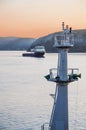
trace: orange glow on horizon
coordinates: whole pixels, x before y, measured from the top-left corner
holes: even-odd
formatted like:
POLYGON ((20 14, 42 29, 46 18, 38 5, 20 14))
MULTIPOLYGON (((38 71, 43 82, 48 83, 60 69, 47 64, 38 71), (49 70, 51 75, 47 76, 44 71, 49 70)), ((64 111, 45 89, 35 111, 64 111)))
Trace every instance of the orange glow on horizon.
MULTIPOLYGON (((36 28, 32 29, 34 28, 30 29, 26 30, 28 29, 25 30, 25 28, 23 29, 24 28, 20 29, 15 30, 17 29, 11 29, 7 28, 5 29, 1 28, 0 31, 0 37, 22 37, 33 38, 37 38, 51 34, 57 32, 61 31, 61 28, 54 28, 56 27, 52 28, 48 28, 44 27, 46 28, 42 28, 34 29, 36 28)), ((76 28, 76 25, 74 29, 74 26, 72 26, 72 28, 73 30, 86 29, 86 27, 85 29, 83 25, 83 29, 81 26, 81 28, 77 26, 76 28)))
POLYGON ((53 0, 43 0, 45 1, 39 0, 30 0, 32 1, 24 0, 4 0, 0 2, 0 37, 10 36, 23 37, 29 37, 36 38, 47 35, 52 33, 61 31, 61 22, 65 21, 65 24, 69 24, 73 29, 73 30, 80 29, 86 29, 86 16, 85 18, 86 13, 86 9, 85 4, 86 6, 86 1, 84 0, 64 0, 66 1, 60 0, 61 1, 53 0))

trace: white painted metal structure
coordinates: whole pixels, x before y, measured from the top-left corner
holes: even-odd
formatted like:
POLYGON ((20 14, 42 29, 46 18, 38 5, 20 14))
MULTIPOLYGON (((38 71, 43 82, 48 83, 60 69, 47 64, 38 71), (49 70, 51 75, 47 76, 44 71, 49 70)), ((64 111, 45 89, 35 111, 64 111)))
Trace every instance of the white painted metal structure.
POLYGON ((57 51, 59 51, 58 56, 58 70, 57 75, 60 81, 65 81, 63 82, 58 82, 58 84, 56 86, 56 94, 55 96, 53 109, 51 118, 50 122, 49 126, 50 124, 50 130, 68 130, 68 85, 67 80, 68 82, 67 75, 67 53, 69 48, 73 46, 74 45, 70 43, 70 41, 71 29, 70 31, 67 27, 65 30, 64 25, 64 23, 62 23, 63 35, 59 36, 56 36, 55 39, 55 48, 56 46, 59 50, 57 51))
POLYGON ((48 81, 56 82, 56 88, 54 100, 54 104, 53 107, 50 121, 49 125, 49 129, 52 130, 69 130, 68 121, 68 84, 71 82, 78 80, 78 77, 81 77, 81 74, 78 74, 78 70, 77 68, 71 69, 73 68, 68 69, 67 64, 67 55, 69 48, 71 48, 73 45, 73 40, 71 30, 71 28, 68 28, 68 24, 65 29, 64 25, 64 21, 62 24, 62 29, 63 31, 61 35, 56 35, 55 38, 55 42, 54 47, 58 48, 58 64, 57 68, 50 69, 50 74, 46 76, 45 76, 48 81))

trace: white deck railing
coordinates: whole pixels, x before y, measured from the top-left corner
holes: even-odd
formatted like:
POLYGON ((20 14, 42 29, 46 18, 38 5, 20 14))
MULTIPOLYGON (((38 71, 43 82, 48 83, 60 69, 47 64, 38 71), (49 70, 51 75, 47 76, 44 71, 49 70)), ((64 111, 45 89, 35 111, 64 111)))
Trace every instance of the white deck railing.
MULTIPOLYGON (((58 77, 60 78, 58 74, 58 69, 57 68, 53 68, 49 70, 50 74, 50 80, 54 80, 57 76, 58 77)), ((75 74, 79 75, 79 69, 77 68, 69 68, 67 71, 67 76, 69 80, 69 76, 71 76, 75 74)))
POLYGON ((62 34, 64 35, 56 35, 55 38, 55 42, 54 46, 56 47, 57 46, 67 46, 75 44, 74 43, 74 37, 72 33, 71 35, 67 34, 68 35, 62 34))
POLYGON ((41 130, 50 130, 49 123, 45 123, 41 126, 41 130))

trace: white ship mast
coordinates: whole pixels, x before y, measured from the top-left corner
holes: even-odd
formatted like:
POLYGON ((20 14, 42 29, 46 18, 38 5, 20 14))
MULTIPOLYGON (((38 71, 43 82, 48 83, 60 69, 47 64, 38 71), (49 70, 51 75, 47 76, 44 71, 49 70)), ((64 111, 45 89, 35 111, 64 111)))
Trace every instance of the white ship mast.
MULTIPOLYGON (((79 69, 75 68, 72 68, 68 69, 67 64, 67 55, 69 48, 73 47, 73 37, 72 37, 73 35, 71 31, 72 31, 70 27, 69 29, 67 24, 65 29, 64 22, 62 22, 62 29, 63 31, 61 35, 56 35, 55 38, 55 42, 54 47, 58 48, 58 63, 57 68, 50 69, 50 74, 44 77, 49 81, 51 81, 56 83, 56 89, 55 94, 54 103, 53 107, 50 121, 48 129, 49 128, 51 130, 69 130, 68 121, 68 84, 74 81, 77 81, 79 77, 80 78, 81 78, 81 74, 79 74, 79 69)), ((44 128, 44 124, 42 128, 43 130, 44 128)))

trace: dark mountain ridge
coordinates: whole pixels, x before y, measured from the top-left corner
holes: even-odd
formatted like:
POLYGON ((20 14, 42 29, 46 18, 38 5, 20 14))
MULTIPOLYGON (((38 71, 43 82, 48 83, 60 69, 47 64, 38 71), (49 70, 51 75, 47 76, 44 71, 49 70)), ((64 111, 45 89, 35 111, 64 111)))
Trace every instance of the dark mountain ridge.
MULTIPOLYGON (((86 29, 82 30, 73 30, 74 36, 74 45, 70 50, 70 52, 86 52, 86 29)), ((54 43, 54 39, 55 35, 61 34, 63 32, 56 32, 47 36, 42 37, 38 39, 33 42, 31 47, 33 47, 37 45, 41 45, 45 46, 46 52, 50 53, 51 52, 57 52, 57 49, 53 47, 54 43)))
MULTIPOLYGON (((50 53, 55 52, 57 52, 57 49, 53 47, 54 43, 54 39, 55 35, 61 34, 61 32, 57 32, 50 34, 46 36, 41 37, 37 39, 31 38, 24 38, 10 37, 6 37, 0 38, 0 50, 25 50, 30 51, 30 49, 37 45, 41 45, 45 46, 46 52, 50 53)), ((74 36, 75 37, 74 40, 74 48, 73 46, 70 50, 70 52, 86 52, 86 29, 82 29, 84 30, 73 30, 74 36)))
POLYGON ((0 50, 27 50, 27 48, 29 48, 31 46, 32 42, 36 41, 35 40, 34 38, 24 38, 10 37, 2 37, 4 38, 0 38, 0 50))

